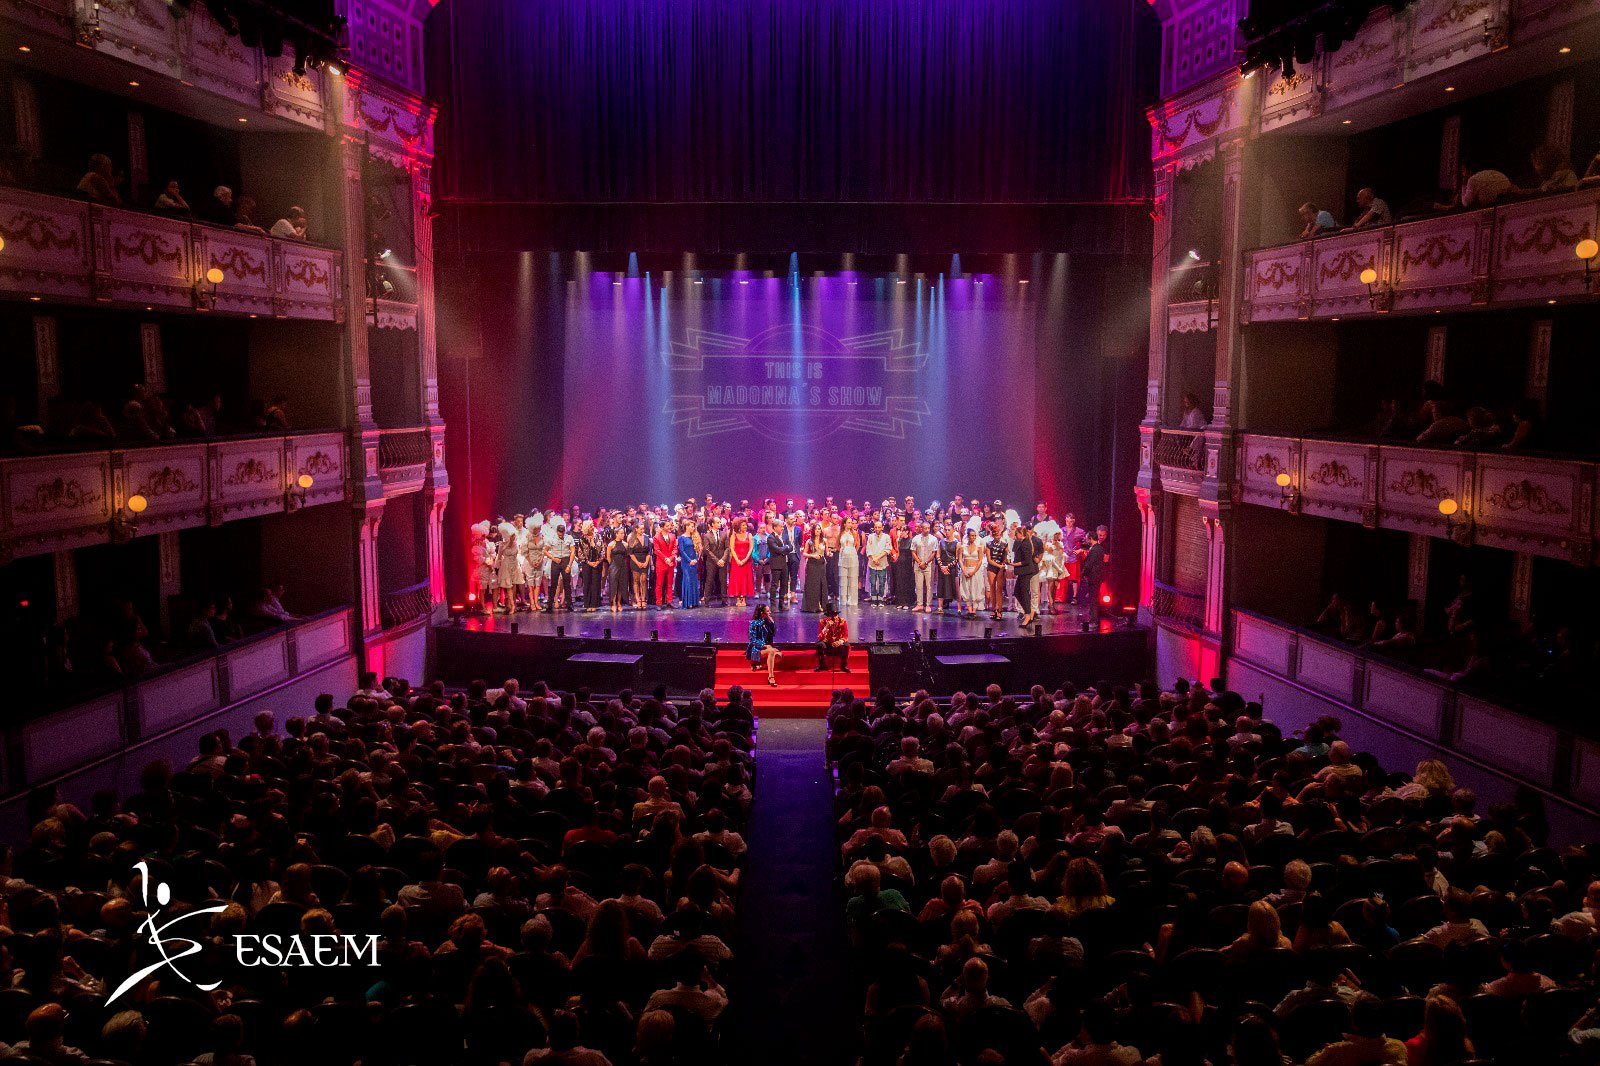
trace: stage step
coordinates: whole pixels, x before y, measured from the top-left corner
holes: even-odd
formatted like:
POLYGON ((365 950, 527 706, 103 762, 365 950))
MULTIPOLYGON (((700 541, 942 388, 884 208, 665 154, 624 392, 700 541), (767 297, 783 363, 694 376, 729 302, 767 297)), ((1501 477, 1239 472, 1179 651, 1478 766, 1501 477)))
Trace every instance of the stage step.
POLYGON ((756 670, 744 656, 743 649, 723 648, 717 652, 714 686, 719 696, 736 684, 752 691, 757 715, 776 718, 794 717, 819 718, 824 715, 834 692, 841 688, 850 688, 861 693, 868 691, 866 650, 853 647, 847 660, 851 672, 832 670, 820 673, 815 671, 815 652, 809 645, 783 648, 785 655, 779 662, 777 687, 767 685, 765 670, 756 670))

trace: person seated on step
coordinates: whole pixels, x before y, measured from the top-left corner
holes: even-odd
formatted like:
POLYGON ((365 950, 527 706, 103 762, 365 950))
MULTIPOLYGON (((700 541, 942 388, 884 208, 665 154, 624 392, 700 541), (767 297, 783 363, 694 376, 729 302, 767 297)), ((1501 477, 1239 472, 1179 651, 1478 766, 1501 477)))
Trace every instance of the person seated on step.
POLYGON ((847 621, 841 617, 835 604, 830 601, 824 606, 824 616, 820 623, 816 646, 817 660, 816 672, 824 672, 829 669, 828 663, 830 659, 836 660, 838 669, 844 672, 851 672, 848 664, 849 646, 849 629, 847 621))

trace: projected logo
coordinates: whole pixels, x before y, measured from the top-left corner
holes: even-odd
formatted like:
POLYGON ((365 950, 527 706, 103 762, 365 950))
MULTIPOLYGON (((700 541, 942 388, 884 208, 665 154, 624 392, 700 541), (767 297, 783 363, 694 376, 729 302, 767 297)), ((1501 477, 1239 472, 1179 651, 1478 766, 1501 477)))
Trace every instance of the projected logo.
POLYGON ((674 341, 669 354, 673 392, 665 410, 691 439, 750 429, 768 439, 788 443, 821 441, 837 433, 850 432, 900 439, 930 411, 917 394, 919 376, 926 367, 927 355, 919 343, 907 340, 901 329, 844 337, 814 327, 777 326, 748 338, 691 329, 683 341, 674 341))

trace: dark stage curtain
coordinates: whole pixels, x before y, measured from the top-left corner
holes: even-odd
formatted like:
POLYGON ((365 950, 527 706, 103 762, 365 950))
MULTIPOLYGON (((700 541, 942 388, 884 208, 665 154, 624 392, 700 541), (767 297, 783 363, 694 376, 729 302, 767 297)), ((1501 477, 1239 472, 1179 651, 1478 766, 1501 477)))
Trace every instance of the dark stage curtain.
POLYGON ((1158 27, 1144 0, 447 0, 431 14, 428 30, 429 92, 441 102, 439 184, 446 197, 550 202, 931 201, 964 202, 1094 201, 1143 197, 1147 188, 1149 132, 1142 110, 1151 96, 1158 27))

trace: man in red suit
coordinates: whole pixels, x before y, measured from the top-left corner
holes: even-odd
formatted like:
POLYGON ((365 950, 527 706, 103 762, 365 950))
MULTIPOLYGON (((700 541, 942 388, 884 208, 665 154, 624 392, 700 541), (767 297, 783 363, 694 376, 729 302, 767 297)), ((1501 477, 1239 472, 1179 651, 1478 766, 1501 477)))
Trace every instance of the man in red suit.
POLYGON ((654 550, 656 571, 655 582, 655 602, 659 609, 670 609, 678 560, 677 551, 677 542, 672 521, 662 521, 658 525, 652 541, 654 550))
POLYGON ((849 644, 849 629, 847 621, 841 617, 834 603, 830 602, 824 607, 824 616, 820 623, 816 646, 817 660, 816 672, 825 672, 828 668, 828 661, 831 657, 837 661, 837 668, 844 672, 851 672, 848 664, 849 644))

